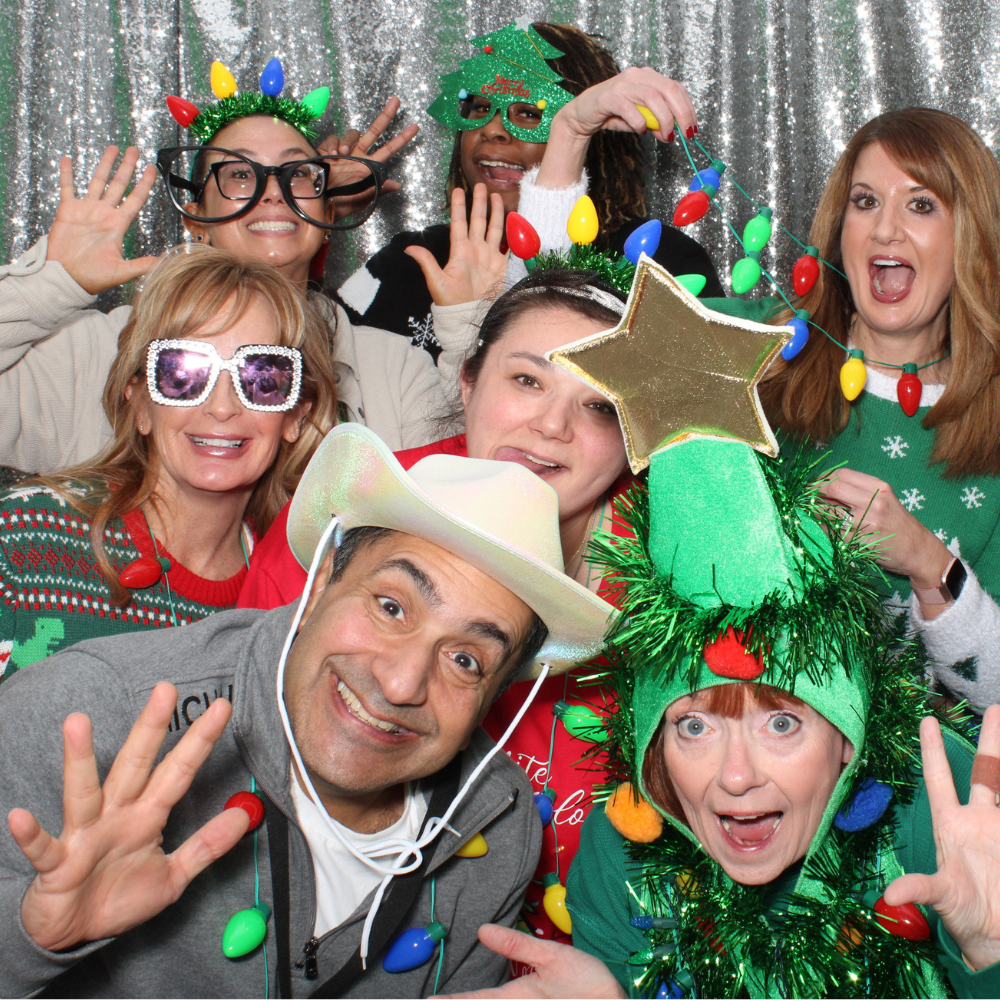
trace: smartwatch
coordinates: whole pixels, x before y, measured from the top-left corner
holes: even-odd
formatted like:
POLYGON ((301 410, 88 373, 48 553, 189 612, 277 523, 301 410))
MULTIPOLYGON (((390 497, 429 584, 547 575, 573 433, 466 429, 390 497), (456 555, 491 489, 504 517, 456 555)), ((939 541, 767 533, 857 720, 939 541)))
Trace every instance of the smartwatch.
POLYGON ((912 586, 912 590, 921 604, 929 607, 946 605, 955 602, 961 594, 967 578, 967 571, 961 559, 953 557, 946 567, 941 578, 941 586, 937 588, 920 588, 912 586))

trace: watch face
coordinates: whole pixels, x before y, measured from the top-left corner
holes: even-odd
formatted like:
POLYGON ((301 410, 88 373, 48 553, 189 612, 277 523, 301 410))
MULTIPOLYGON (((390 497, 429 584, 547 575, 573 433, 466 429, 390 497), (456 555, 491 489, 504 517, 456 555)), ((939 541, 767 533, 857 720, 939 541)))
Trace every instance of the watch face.
POLYGON ((953 562, 947 573, 943 582, 945 588, 950 594, 953 600, 957 600, 961 593, 967 578, 967 571, 961 559, 956 558, 953 562))

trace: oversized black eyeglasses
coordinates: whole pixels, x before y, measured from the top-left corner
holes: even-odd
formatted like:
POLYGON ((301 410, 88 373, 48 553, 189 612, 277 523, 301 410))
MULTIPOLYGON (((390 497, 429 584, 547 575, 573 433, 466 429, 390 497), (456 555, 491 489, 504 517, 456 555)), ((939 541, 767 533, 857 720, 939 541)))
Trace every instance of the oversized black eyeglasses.
POLYGON ((262 165, 241 154, 218 147, 204 146, 183 146, 160 149, 157 155, 157 169, 163 178, 172 204, 184 217, 204 223, 220 223, 240 218, 251 210, 263 196, 270 176, 275 176, 282 195, 289 208, 308 223, 330 231, 352 229, 364 223, 373 212, 386 176, 386 167, 380 162, 360 157, 333 155, 293 161, 276 166, 262 165), (207 216, 188 211, 187 204, 200 202, 207 186, 213 182, 222 198, 232 203, 233 211, 221 216, 207 216), (332 223, 308 213, 301 204, 332 197, 340 199, 341 218, 332 223))

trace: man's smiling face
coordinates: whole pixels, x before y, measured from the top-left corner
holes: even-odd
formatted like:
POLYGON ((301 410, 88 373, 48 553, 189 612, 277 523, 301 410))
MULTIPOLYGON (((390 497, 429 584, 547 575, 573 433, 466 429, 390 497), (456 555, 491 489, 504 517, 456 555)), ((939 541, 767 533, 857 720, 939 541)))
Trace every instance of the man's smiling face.
POLYGON ((405 533, 392 532, 358 549, 340 578, 313 592, 307 616, 289 655, 285 680, 285 699, 298 748, 319 792, 343 798, 364 797, 403 782, 435 774, 464 747, 519 657, 534 616, 525 603, 482 571, 435 544, 405 533))

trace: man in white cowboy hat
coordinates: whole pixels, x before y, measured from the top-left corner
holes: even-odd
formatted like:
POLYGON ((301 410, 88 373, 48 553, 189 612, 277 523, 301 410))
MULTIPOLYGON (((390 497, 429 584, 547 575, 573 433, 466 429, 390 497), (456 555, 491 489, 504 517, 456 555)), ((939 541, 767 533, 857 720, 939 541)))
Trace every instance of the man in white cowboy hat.
POLYGON ((386 447, 367 429, 348 423, 331 432, 305 471, 287 526, 292 550, 312 571, 299 607, 223 613, 182 628, 84 642, 20 672, 0 688, 0 802, 9 824, 0 841, 0 995, 149 996, 419 996, 496 985, 506 977, 506 961, 478 944, 482 923, 513 924, 540 848, 540 821, 524 775, 476 728, 491 702, 511 679, 562 671, 600 649, 609 606, 562 574, 556 495, 520 465, 430 455, 405 474, 386 447))

